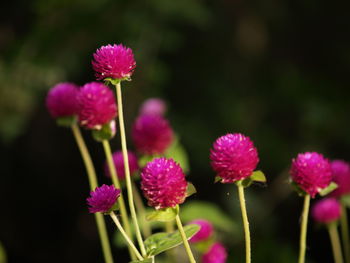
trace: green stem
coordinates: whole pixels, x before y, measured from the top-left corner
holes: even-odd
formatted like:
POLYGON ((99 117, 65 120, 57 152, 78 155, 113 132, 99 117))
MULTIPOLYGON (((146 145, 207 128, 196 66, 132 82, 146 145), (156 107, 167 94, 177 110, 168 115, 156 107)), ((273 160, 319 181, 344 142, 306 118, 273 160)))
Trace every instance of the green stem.
MULTIPOLYGON (((90 189, 93 190, 98 186, 96 174, 91 157, 89 153, 81 133, 79 128, 77 124, 73 124, 71 127, 73 134, 81 154, 87 173, 89 181, 90 189)), ((105 223, 104 219, 102 214, 95 213, 95 217, 98 231, 101 242, 104 258, 106 263, 114 263, 113 259, 112 254, 105 223)))
POLYGON ((146 252, 138 223, 134 202, 131 182, 130 171, 129 167, 127 147, 124 121, 123 112, 122 95, 120 82, 116 86, 117 99, 118 109, 120 134, 121 138, 122 151, 124 163, 126 183, 128 198, 131 215, 134 224, 136 236, 141 250, 142 255, 145 256, 146 252))
POLYGON ((134 197, 135 203, 137 210, 139 213, 140 223, 142 227, 142 231, 143 235, 147 238, 148 237, 152 234, 150 223, 146 220, 146 212, 143 201, 139 192, 136 186, 134 181, 132 181, 134 192, 134 197))
POLYGON ((350 263, 350 251, 349 232, 348 223, 346 206, 342 203, 341 206, 342 210, 341 212, 341 216, 340 220, 342 237, 343 245, 343 249, 345 256, 345 261, 346 263, 350 263))
POLYGON ((196 262, 193 255, 185 233, 179 215, 176 215, 176 220, 177 226, 180 232, 184 245, 186 251, 189 259, 191 263, 196 263, 196 262))
POLYGON ((244 187, 240 184, 238 184, 238 191, 240 204, 242 216, 243 223, 245 235, 245 240, 246 250, 245 248, 246 254, 246 263, 250 263, 251 261, 251 244, 250 235, 249 224, 246 207, 244 193, 244 187))
MULTIPOLYGON (((170 249, 165 252, 169 263, 171 263, 175 262, 176 254, 174 253, 175 251, 174 249, 170 249)), ((168 221, 164 223, 166 233, 171 233, 175 231, 174 226, 174 221, 168 221)))
MULTIPOLYGON (((120 185, 120 184, 113 159, 111 148, 108 140, 103 140, 102 142, 107 161, 107 163, 112 180, 115 187, 121 190, 122 189, 120 185)), ((129 220, 126 208, 123 195, 121 191, 120 196, 118 199, 118 202, 120 209, 122 220, 123 227, 124 227, 127 234, 131 239, 132 237, 131 230, 129 222, 129 220)), ((128 246, 130 256, 131 256, 132 260, 136 259, 132 249, 128 246)))
POLYGON ((304 199, 304 203, 302 215, 301 230, 300 237, 300 241, 299 258, 298 263, 304 263, 305 261, 306 246, 307 228, 308 218, 310 202, 310 195, 308 194, 306 194, 304 199))
POLYGON ((119 221, 117 217, 113 211, 109 213, 112 219, 121 233, 128 244, 130 248, 131 247, 132 248, 138 259, 139 260, 143 260, 143 258, 133 243, 130 239, 129 237, 124 230, 119 221))
POLYGON ((334 262, 337 263, 343 263, 342 253, 341 248, 340 240, 337 229, 337 224, 335 223, 331 223, 327 225, 327 226, 331 241, 334 259, 334 262))

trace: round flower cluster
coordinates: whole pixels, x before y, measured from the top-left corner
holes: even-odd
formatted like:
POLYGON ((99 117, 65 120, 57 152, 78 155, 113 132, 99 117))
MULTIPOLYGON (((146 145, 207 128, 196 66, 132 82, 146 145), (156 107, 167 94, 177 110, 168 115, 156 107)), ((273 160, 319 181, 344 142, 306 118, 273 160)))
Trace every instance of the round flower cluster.
POLYGON ((223 183, 232 183, 245 178, 251 176, 259 161, 257 149, 254 147, 253 143, 250 138, 243 135, 239 133, 229 134, 223 136, 219 138, 214 142, 213 147, 210 152, 211 165, 213 169, 222 180, 220 181, 223 183))
POLYGON ((115 188, 113 184, 109 186, 104 184, 100 187, 98 187, 93 191, 90 192, 90 197, 86 199, 89 206, 89 212, 92 213, 100 212, 105 213, 109 212, 113 207, 117 200, 120 195, 120 190, 115 188))
POLYGON ((135 146, 139 152, 150 155, 157 154, 163 154, 165 150, 169 147, 173 140, 173 132, 167 120, 159 115, 142 115, 137 118, 134 124, 132 130, 132 136, 135 146))
POLYGON ((130 78, 136 66, 136 64, 132 50, 129 48, 125 47, 121 44, 117 45, 116 44, 112 45, 103 46, 96 51, 93 55, 94 60, 92 62, 92 66, 96 73, 96 77, 99 81, 107 78, 118 79, 122 80, 130 78))
POLYGON ((187 183, 185 179, 185 175, 181 167, 172 159, 160 158, 156 158, 145 166, 141 173, 141 188, 143 191, 144 195, 148 200, 148 204, 156 209, 161 209, 170 207, 174 207, 179 204, 183 203, 186 197, 187 183))
POLYGON ((339 219, 341 214, 341 206, 339 202, 334 198, 326 198, 317 202, 313 207, 311 212, 313 217, 315 221, 326 224, 335 221, 339 219))
POLYGON ((298 154, 297 158, 292 160, 292 165, 290 171, 291 176, 293 181, 299 185, 299 187, 312 197, 313 197, 323 189, 329 185, 332 179, 331 167, 328 159, 324 158, 323 155, 315 152, 305 152, 307 153, 298 154))
POLYGON ((203 241, 208 239, 213 233, 213 225, 208 221, 204 219, 197 219, 192 221, 188 223, 191 224, 196 224, 200 226, 200 228, 198 232, 193 236, 191 237, 190 241, 191 243, 195 243, 203 241))
POLYGON ((347 162, 340 160, 335 160, 331 162, 331 169, 333 177, 333 181, 339 186, 333 191, 332 191, 330 195, 337 198, 350 193, 350 166, 347 162))
POLYGON ((202 263, 225 263, 227 258, 227 252, 225 248, 220 242, 217 242, 213 244, 209 249, 202 257, 202 263))
POLYGON ((46 98, 46 105, 49 112, 52 117, 55 118, 65 117, 77 115, 78 113, 77 95, 79 90, 78 91, 78 86, 72 83, 59 83, 50 89, 46 98))

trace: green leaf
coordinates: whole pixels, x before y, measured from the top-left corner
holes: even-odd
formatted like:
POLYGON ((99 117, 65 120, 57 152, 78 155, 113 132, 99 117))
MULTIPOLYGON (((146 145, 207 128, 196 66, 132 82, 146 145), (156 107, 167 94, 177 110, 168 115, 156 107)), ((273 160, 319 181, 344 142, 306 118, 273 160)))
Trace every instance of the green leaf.
POLYGON ((338 188, 338 186, 335 182, 331 182, 327 187, 322 189, 319 193, 321 196, 325 196, 332 192, 333 191, 337 188, 338 188))
POLYGON ((178 206, 174 207, 176 208, 168 207, 170 208, 161 209, 154 211, 146 215, 146 220, 149 221, 157 221, 166 222, 174 220, 179 211, 178 208, 178 206))
POLYGON ((187 197, 188 197, 196 193, 197 191, 193 184, 189 182, 187 183, 186 196, 187 197))
POLYGON ((77 117, 75 115, 71 115, 73 116, 60 117, 56 119, 56 122, 58 126, 66 127, 70 127, 72 125, 77 121, 77 117))
POLYGON ((188 222, 200 218, 205 219, 211 222, 218 230, 222 230, 223 232, 234 233, 238 233, 238 227, 233 220, 214 204, 209 202, 197 201, 191 201, 187 202, 181 206, 181 217, 184 222, 188 222))
POLYGON ((92 131, 92 135, 95 140, 100 142, 104 140, 109 140, 113 138, 115 134, 115 120, 112 120, 110 123, 103 125, 101 129, 92 131))
POLYGON ((246 188, 247 187, 249 187, 253 182, 249 176, 248 178, 246 178, 242 180, 240 180, 236 182, 237 185, 241 185, 246 188))
POLYGON ((291 185, 294 191, 296 191, 299 196, 305 196, 306 194, 306 192, 302 189, 301 189, 299 185, 293 181, 290 181, 290 185, 291 185))
POLYGON ((179 163, 185 173, 188 173, 190 169, 188 155, 184 147, 180 144, 178 139, 177 136, 176 136, 173 142, 169 148, 168 148, 164 154, 165 157, 174 159, 177 163, 179 163))
MULTIPOLYGON (((153 256, 157 255, 165 251, 175 247, 183 243, 183 241, 180 233, 178 230, 172 233, 163 233, 165 232, 157 233, 155 234, 146 239, 144 243, 146 250, 147 255, 152 256, 153 256)), ((191 238, 191 237, 199 231, 200 227, 199 225, 195 224, 192 224, 184 226, 184 229, 187 239, 191 238)))
POLYGON ((154 262, 151 258, 148 258, 144 259, 140 261, 132 261, 129 263, 153 263, 154 262))
POLYGON ((350 208, 350 194, 346 194, 348 195, 343 195, 341 198, 341 203, 345 205, 346 207, 350 208))
POLYGON ((249 178, 253 181, 255 182, 266 183, 266 181, 267 181, 265 176, 263 172, 260 170, 256 170, 258 171, 254 171, 252 175, 249 178))

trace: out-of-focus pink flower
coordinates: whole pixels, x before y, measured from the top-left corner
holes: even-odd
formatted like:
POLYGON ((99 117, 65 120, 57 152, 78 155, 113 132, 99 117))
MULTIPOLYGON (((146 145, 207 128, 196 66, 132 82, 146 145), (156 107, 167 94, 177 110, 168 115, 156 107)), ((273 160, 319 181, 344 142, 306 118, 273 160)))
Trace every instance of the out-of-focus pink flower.
POLYGON ((162 116, 165 114, 167 107, 165 101, 159 98, 150 98, 143 102, 140 109, 140 115, 158 115, 162 116))
POLYGON ((217 242, 210 247, 210 248, 202 257, 202 263, 225 263, 227 258, 227 252, 225 248, 221 243, 217 242))
POLYGON ((315 203, 312 209, 311 213, 315 221, 326 224, 335 221, 339 219, 341 214, 341 206, 339 202, 334 198, 325 198, 315 203))
POLYGON ((162 154, 169 147, 173 140, 173 132, 167 120, 162 117, 158 115, 142 115, 137 118, 134 124, 132 130, 132 137, 136 148, 139 152, 150 155, 155 154, 162 154))
MULTIPOLYGON (((113 159, 114 163, 117 173, 117 175, 120 180, 124 180, 125 179, 125 175, 124 162, 122 151, 118 151, 113 153, 113 159)), ((136 155, 132 152, 128 150, 128 156, 130 175, 131 175, 139 169, 138 162, 136 155)), ((111 176, 109 171, 109 167, 106 161, 104 168, 106 176, 110 177, 111 176)))
POLYGON ((339 186, 335 190, 330 193, 330 196, 338 198, 342 196, 350 193, 350 167, 349 163, 346 162, 341 160, 333 160, 335 161, 331 161, 331 167, 333 178, 332 180, 339 186))
POLYGON ((197 219, 190 222, 188 223, 191 224, 196 224, 200 226, 200 228, 198 232, 193 236, 191 238, 189 241, 192 243, 195 243, 206 240, 207 239, 212 235, 213 231, 213 225, 208 221, 204 219, 197 219))
POLYGON ((78 107, 77 100, 78 90, 78 86, 72 83, 58 83, 54 87, 50 89, 46 98, 46 105, 49 112, 52 117, 55 118, 73 116, 78 114, 78 107))
POLYGON ((324 158, 323 155, 315 152, 305 152, 307 153, 298 154, 297 158, 292 160, 292 165, 290 171, 291 176, 293 181, 298 184, 300 188, 313 197, 323 189, 327 187, 331 183, 332 178, 331 168, 328 159, 324 158))
POLYGON ((117 115, 117 106, 115 100, 114 94, 108 87, 101 83, 97 82, 92 82, 84 85, 80 90, 78 95, 79 111, 79 121, 81 125, 89 129, 96 129, 98 130, 102 128, 102 126, 112 121, 117 115))

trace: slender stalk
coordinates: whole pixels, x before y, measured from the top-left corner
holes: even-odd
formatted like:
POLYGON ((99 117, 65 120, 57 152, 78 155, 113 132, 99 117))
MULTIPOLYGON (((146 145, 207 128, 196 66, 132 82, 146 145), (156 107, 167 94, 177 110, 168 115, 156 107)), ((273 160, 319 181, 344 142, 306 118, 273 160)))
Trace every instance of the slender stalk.
POLYGON ((140 194, 136 186, 134 181, 132 181, 134 192, 134 197, 136 208, 139 214, 140 221, 142 234, 147 238, 148 237, 152 234, 150 223, 146 220, 146 211, 140 194))
POLYGON ((346 263, 350 263, 350 250, 349 233, 348 222, 346 206, 343 204, 341 204, 342 211, 340 220, 342 237, 343 246, 343 250, 345 255, 345 261, 346 263))
POLYGON ((142 255, 145 256, 146 252, 138 223, 134 202, 131 182, 130 171, 129 167, 127 147, 124 121, 123 112, 122 95, 120 82, 116 86, 117 99, 119 120, 119 124, 121 139, 122 151, 124 163, 127 190, 129 205, 130 210, 135 229, 136 237, 138 241, 141 251, 142 255))
POLYGON ((307 230, 308 216, 309 212, 310 200, 310 196, 311 195, 307 194, 304 199, 304 203, 302 215, 301 230, 300 237, 300 241, 299 258, 298 263, 304 263, 305 261, 306 244, 307 230))
MULTIPOLYGON (((175 251, 174 249, 170 249, 165 252, 169 263, 173 263, 175 262, 176 254, 174 253, 175 251)), ((174 232, 174 221, 168 221, 164 223, 166 233, 170 233, 174 232)))
POLYGON ((243 223, 245 235, 246 255, 246 263, 250 263, 251 261, 251 244, 250 235, 249 224, 246 207, 244 193, 244 187, 240 184, 238 184, 238 191, 240 204, 242 216, 243 223))
POLYGON ((337 224, 335 223, 331 223, 327 225, 327 226, 331 241, 334 259, 334 262, 337 263, 343 263, 343 259, 342 254, 340 240, 337 229, 337 224))
POLYGON ((132 248, 138 259, 139 260, 143 260, 143 258, 133 243, 130 239, 128 235, 126 233, 120 223, 117 217, 113 211, 109 213, 112 219, 116 225, 118 229, 121 233, 128 244, 130 248, 131 247, 132 248))
POLYGON ((179 215, 176 215, 176 220, 177 226, 180 232, 184 245, 186 251, 188 255, 188 257, 191 263, 196 263, 196 262, 193 255, 185 233, 179 215))
MULTIPOLYGON (((120 183, 118 177, 113 159, 112 154, 111 148, 108 140, 103 140, 102 142, 107 161, 107 163, 112 180, 116 188, 121 189, 120 183)), ((131 229, 130 227, 129 220, 125 204, 124 199, 122 192, 121 191, 119 199, 118 197, 118 202, 120 209, 122 219, 122 223, 128 236, 132 239, 131 229)), ((131 256, 132 260, 136 259, 132 249, 128 246, 130 256, 131 256)))
MULTIPOLYGON (((89 153, 79 128, 77 124, 73 124, 71 127, 73 134, 81 154, 87 173, 89 181, 90 189, 93 190, 98 186, 96 174, 91 157, 89 153)), ((104 258, 106 263, 114 263, 113 259, 112 254, 105 223, 103 215, 99 213, 95 213, 95 217, 98 231, 101 242, 104 258)))

